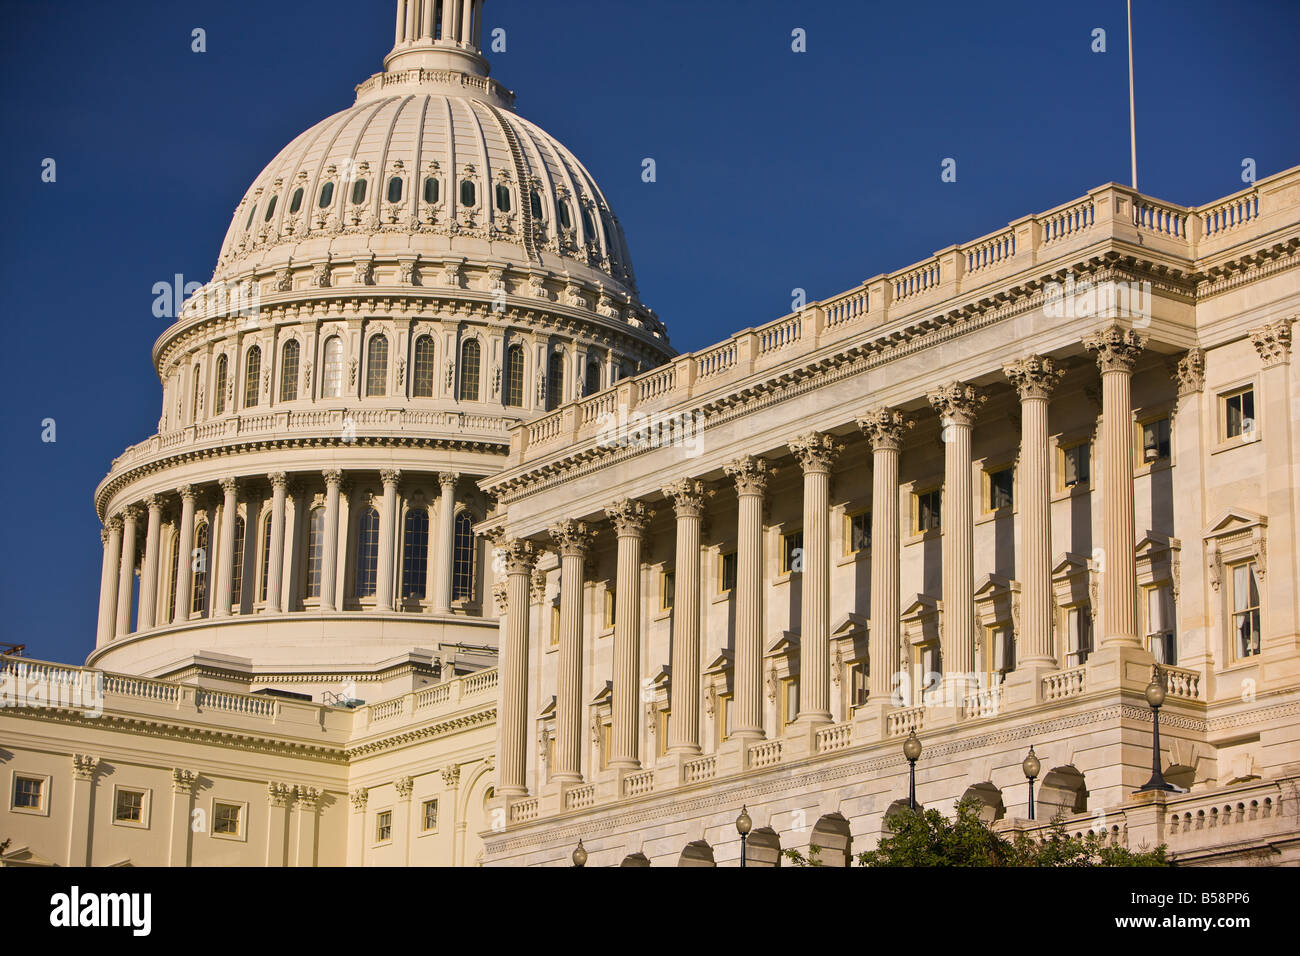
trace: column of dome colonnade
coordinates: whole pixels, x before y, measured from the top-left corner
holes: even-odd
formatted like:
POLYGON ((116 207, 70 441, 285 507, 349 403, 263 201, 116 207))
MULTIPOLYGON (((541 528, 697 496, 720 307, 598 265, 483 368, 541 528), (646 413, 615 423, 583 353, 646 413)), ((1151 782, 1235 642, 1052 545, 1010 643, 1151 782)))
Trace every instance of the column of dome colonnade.
MULTIPOLYGON (((280 613, 294 608, 293 597, 285 604, 287 504, 292 492, 296 522, 293 546, 288 549, 290 592, 302 585, 304 526, 311 500, 303 483, 283 471, 251 477, 226 476, 214 482, 221 492, 213 499, 210 485, 182 484, 172 492, 153 492, 122 507, 107 519, 100 538, 104 544, 96 647, 101 647, 128 634, 188 621, 196 610, 217 619, 238 615, 247 601, 234 599, 235 573, 251 550, 238 545, 241 502, 253 503, 242 495, 252 484, 271 490, 268 535, 258 547, 265 560, 263 613, 280 613), (195 573, 207 573, 211 598, 201 609, 192 606, 195 573), (211 534, 207 553, 199 553, 195 539, 200 510, 207 508, 211 534), (164 536, 169 535, 174 551, 173 566, 164 565, 164 536), (179 499, 180 509, 165 517, 168 498, 179 499), (137 570, 140 578, 138 608, 134 601, 137 570)), ((402 505, 399 469, 382 469, 378 475, 383 487, 376 565, 375 610, 394 611, 402 599, 397 561, 402 505)), ((429 537, 426 557, 425 600, 432 613, 450 614, 454 563, 454 515, 458 474, 436 474, 442 493, 438 501, 440 524, 447 533, 429 537)), ((342 577, 337 554, 342 534, 340 496, 347 493, 342 469, 328 469, 318 474, 325 485, 325 516, 321 554, 320 610, 333 611, 341 607, 342 577)), ((266 511, 259 518, 250 511, 245 526, 246 535, 262 535, 266 511)))

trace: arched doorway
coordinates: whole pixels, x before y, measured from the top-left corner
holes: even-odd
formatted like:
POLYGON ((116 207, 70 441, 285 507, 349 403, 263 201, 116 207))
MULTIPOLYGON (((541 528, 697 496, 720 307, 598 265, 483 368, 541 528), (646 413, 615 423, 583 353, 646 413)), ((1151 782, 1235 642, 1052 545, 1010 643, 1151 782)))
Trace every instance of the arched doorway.
POLYGON ((690 843, 684 848, 679 859, 678 867, 712 867, 716 866, 712 847, 705 840, 698 840, 690 843))
POLYGON ((962 801, 971 801, 977 804, 979 819, 986 824, 990 824, 1005 817, 1005 808, 1000 789, 988 781, 969 787, 962 796, 962 801))
POLYGON ((1036 801, 1036 818, 1043 820, 1051 820, 1060 815, 1069 815, 1086 812, 1088 792, 1085 785, 1084 775, 1071 765, 1051 769, 1043 778, 1036 801))
POLYGON ((638 852, 629 855, 624 858, 620 865, 622 867, 649 867, 651 864, 648 858, 642 852, 638 852))
POLYGON ((781 848, 779 836, 772 827, 764 827, 753 830, 749 835, 747 841, 746 861, 748 866, 761 867, 779 867, 781 863, 781 848))
POLYGON ((819 847, 818 859, 825 867, 846 867, 850 865, 852 840, 849 822, 842 814, 836 812, 822 816, 814 827, 809 845, 819 847))

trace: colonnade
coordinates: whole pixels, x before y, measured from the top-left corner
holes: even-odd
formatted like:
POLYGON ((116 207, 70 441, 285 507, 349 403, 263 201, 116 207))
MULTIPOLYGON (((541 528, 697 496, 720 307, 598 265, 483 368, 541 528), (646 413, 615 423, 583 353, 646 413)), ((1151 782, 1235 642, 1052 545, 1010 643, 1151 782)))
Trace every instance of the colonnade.
MULTIPOLYGON (((1107 559, 1104 572, 1105 646, 1140 646, 1137 601, 1130 376, 1146 341, 1139 333, 1112 327, 1083 342, 1096 356, 1103 380, 1100 462, 1107 559)), ((1052 613, 1051 451, 1047 415, 1049 398, 1063 376, 1053 359, 1031 354, 1006 365, 1002 374, 1017 391, 1021 406, 1019 573, 1022 580, 1021 665, 1056 665, 1052 613)), ((975 671, 973 429, 985 391, 967 382, 951 382, 926 397, 941 421, 944 453, 941 660, 945 679, 960 683, 975 671)), ((911 418, 898 408, 880 407, 855 421, 872 450, 873 480, 869 694, 872 702, 887 703, 904 662, 901 658, 899 459, 911 418)), ((804 578, 800 642, 799 723, 816 726, 830 722, 830 475, 843 443, 828 433, 814 432, 794 438, 788 448, 802 470, 804 578)), ((763 738, 763 509, 771 466, 767 460, 747 454, 724 466, 738 498, 735 604, 732 738, 763 738)), ((676 516, 676 553, 668 751, 688 755, 701 753, 700 526, 707 491, 700 478, 684 475, 661 488, 676 516)), ((647 502, 621 499, 605 509, 618 540, 610 766, 631 770, 642 766, 638 748, 641 551, 652 511, 647 502)), ((506 540, 507 645, 502 660, 500 790, 507 794, 526 794, 529 584, 545 542, 506 540)), ((567 521, 549 530, 562 562, 560 669, 556 701, 556 779, 581 782, 583 561, 591 545, 591 528, 585 521, 567 521)))

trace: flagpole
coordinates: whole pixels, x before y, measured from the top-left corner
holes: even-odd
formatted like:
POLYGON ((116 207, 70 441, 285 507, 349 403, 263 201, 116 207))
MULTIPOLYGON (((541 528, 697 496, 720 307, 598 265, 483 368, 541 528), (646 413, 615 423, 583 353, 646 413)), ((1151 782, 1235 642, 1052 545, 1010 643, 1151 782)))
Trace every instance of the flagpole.
POLYGON ((1133 55, 1132 20, 1131 12, 1132 8, 1132 0, 1128 0, 1128 50, 1129 82, 1130 116, 1131 169, 1132 173, 1132 187, 1136 192, 1138 188, 1137 169, 1137 159, 1135 121, 1135 107, 1133 55))

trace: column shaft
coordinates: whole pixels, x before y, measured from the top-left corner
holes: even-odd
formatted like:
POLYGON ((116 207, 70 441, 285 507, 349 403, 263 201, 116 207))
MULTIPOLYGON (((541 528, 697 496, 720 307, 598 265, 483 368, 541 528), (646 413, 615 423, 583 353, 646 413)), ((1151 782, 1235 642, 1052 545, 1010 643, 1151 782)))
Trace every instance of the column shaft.
POLYGON ((399 518, 397 488, 400 472, 393 470, 386 470, 380 473, 383 484, 383 512, 381 516, 381 526, 377 573, 377 609, 382 610, 393 610, 396 585, 394 577, 395 551, 399 518))
POLYGON ((734 717, 732 723, 732 736, 740 738, 760 738, 764 736, 762 714, 763 588, 762 566, 762 514, 768 474, 766 460, 747 456, 726 466, 727 474, 735 480, 738 498, 737 559, 734 655, 734 717))
POLYGON ((265 599, 266 612, 276 613, 281 610, 284 547, 286 514, 287 476, 283 472, 267 475, 273 489, 272 510, 267 575, 267 591, 265 599))
POLYGON ((456 502, 456 485, 459 475, 452 473, 439 473, 440 493, 437 517, 438 521, 437 534, 438 547, 433 600, 433 614, 446 614, 450 613, 455 544, 454 537, 454 517, 456 502))
POLYGON ((571 782, 581 782, 583 630, 584 565, 591 543, 589 527, 583 522, 569 520, 554 526, 550 532, 561 552, 560 632, 559 637, 556 714, 556 741, 555 764, 551 774, 554 779, 571 782))
POLYGON ((151 629, 155 626, 158 588, 162 508, 162 498, 152 494, 146 501, 148 514, 144 563, 142 568, 137 630, 151 629))
POLYGON ((338 470, 328 470, 323 472, 326 484, 326 507, 324 552, 322 556, 320 606, 321 611, 334 611, 336 598, 338 591, 338 561, 339 519, 340 509, 339 498, 342 479, 342 472, 338 470))
POLYGON ((190 587, 192 571, 195 518, 195 493, 191 485, 184 485, 179 489, 182 505, 177 556, 173 616, 173 622, 178 624, 188 620, 190 612, 190 587))
POLYGON ((622 499, 606 510, 617 532, 617 563, 612 714, 611 767, 634 769, 639 767, 639 724, 640 634, 641 612, 640 588, 642 543, 652 512, 644 503, 622 499))
POLYGON ((690 755, 700 754, 701 642, 700 624, 701 570, 700 558, 701 522, 705 493, 703 483, 692 479, 683 479, 663 489, 663 493, 674 502, 676 511, 676 545, 674 571, 675 582, 671 670, 669 736, 669 752, 690 755))
POLYGON ((508 611, 501 657, 499 725, 498 793, 506 796, 527 794, 526 765, 528 726, 527 710, 529 641, 529 599, 532 570, 537 560, 536 548, 529 542, 516 540, 505 544, 507 572, 508 611))
POLYGON ((803 576, 801 596, 800 671, 799 680, 799 720, 812 723, 826 723, 832 719, 830 700, 830 548, 829 509, 831 470, 841 448, 838 442, 823 434, 810 433, 789 445, 804 472, 803 505, 803 576))
POLYGON ((122 542, 122 523, 120 518, 112 517, 106 523, 106 527, 101 533, 103 544, 103 555, 97 640, 97 647, 103 646, 111 641, 115 635, 117 614, 116 610, 122 542))
POLYGON ((220 534, 219 555, 215 563, 216 589, 214 604, 214 617, 225 617, 231 614, 237 511, 237 484, 234 478, 224 478, 220 483, 223 493, 220 534))
POLYGON ((115 634, 120 637, 131 632, 131 620, 134 591, 136 540, 139 514, 138 507, 132 506, 124 510, 123 530, 116 611, 115 634))

